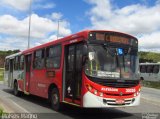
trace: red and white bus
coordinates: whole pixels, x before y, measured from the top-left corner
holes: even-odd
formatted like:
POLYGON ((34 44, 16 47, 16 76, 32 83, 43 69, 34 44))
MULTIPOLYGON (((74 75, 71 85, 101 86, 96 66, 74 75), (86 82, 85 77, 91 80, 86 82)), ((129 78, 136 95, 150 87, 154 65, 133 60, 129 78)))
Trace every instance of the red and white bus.
POLYGON ((66 103, 74 105, 81 107, 92 107, 96 108, 113 107, 118 107, 135 106, 139 105, 140 101, 140 85, 138 71, 138 40, 133 36, 118 32, 111 31, 93 30, 87 30, 69 36, 61 39, 52 41, 48 43, 29 49, 10 56, 6 56, 5 69, 5 81, 8 82, 8 86, 12 88, 15 95, 19 95, 19 92, 23 92, 26 94, 30 94, 42 97, 50 100, 52 107, 56 110, 60 109, 62 103, 66 103))

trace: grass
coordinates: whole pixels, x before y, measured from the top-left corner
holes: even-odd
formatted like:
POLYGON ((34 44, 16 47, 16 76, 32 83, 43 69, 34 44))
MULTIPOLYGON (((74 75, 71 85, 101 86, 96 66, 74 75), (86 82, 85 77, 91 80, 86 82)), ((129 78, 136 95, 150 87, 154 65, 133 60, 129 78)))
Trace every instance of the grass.
POLYGON ((153 88, 160 89, 160 81, 152 82, 154 81, 142 81, 142 83, 144 87, 148 87, 153 88))
POLYGON ((4 71, 4 69, 2 68, 0 68, 0 81, 3 81, 4 71))
POLYGON ((0 118, 1 118, 4 112, 2 108, 0 106, 0 118))
POLYGON ((5 112, 3 108, 0 107, 0 119, 5 115, 9 114, 5 112))

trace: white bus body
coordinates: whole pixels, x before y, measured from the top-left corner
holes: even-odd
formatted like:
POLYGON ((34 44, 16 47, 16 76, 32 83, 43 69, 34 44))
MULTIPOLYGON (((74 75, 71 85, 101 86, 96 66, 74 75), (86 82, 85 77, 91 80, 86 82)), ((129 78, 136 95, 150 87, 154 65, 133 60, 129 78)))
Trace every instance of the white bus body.
POLYGON ((142 80, 151 81, 160 81, 160 63, 140 63, 139 68, 140 72, 140 76, 142 80))
POLYGON ((15 57, 22 55, 21 54, 21 52, 14 54, 6 57, 5 60, 5 64, 4 79, 4 84, 8 85, 8 87, 13 88, 14 80, 15 78, 16 80, 21 72, 21 70, 18 70, 14 67, 16 66, 15 63, 15 57))

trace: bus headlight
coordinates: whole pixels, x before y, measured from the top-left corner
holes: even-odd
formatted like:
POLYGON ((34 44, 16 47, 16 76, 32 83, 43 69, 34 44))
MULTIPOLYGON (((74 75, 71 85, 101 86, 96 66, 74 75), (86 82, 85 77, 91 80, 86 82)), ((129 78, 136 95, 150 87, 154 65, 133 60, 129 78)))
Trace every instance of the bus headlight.
POLYGON ((139 94, 139 92, 137 92, 137 97, 139 94))
POLYGON ((100 96, 103 97, 103 93, 100 93, 100 96))
POLYGON ((97 95, 97 90, 94 90, 94 94, 97 95))
POLYGON ((139 88, 139 93, 141 90, 141 88, 139 88))
POLYGON ((87 86, 86 84, 86 89, 87 87, 88 91, 98 96, 103 97, 104 93, 103 95, 103 92, 99 92, 99 91, 95 89, 91 86, 88 84, 87 86))
POLYGON ((93 88, 89 85, 86 85, 87 88, 90 92, 92 89, 93 88))

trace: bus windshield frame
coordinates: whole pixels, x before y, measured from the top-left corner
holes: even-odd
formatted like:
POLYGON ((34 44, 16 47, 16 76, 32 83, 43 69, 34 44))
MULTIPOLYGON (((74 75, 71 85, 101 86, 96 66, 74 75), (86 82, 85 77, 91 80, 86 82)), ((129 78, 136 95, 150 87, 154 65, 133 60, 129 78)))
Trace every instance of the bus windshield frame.
MULTIPOLYGON (((88 59, 85 66, 85 72, 87 76, 92 77, 103 79, 116 79, 135 80, 139 80, 138 69, 138 44, 137 39, 136 39, 132 37, 129 39, 129 36, 125 36, 124 34, 120 36, 120 42, 115 39, 115 43, 112 39, 112 41, 106 41, 105 39, 101 40, 94 39, 96 34, 97 33, 91 33, 89 34, 88 51, 88 59), (129 42, 128 41, 123 42, 122 39, 123 39, 122 36, 127 40, 132 40, 129 42), (130 44, 126 44, 126 42, 127 42, 130 44), (135 42, 133 41, 134 39, 135 41, 135 42), (106 68, 101 68, 104 67, 106 68)), ((110 33, 112 35, 112 37, 116 36, 117 39, 119 34, 113 33, 112 34, 110 33)), ((107 33, 103 33, 101 34, 106 34, 108 35, 109 34, 107 31, 107 33)), ((104 36, 106 37, 106 35, 102 35, 101 37, 104 36)))

